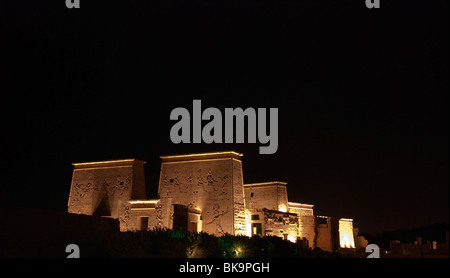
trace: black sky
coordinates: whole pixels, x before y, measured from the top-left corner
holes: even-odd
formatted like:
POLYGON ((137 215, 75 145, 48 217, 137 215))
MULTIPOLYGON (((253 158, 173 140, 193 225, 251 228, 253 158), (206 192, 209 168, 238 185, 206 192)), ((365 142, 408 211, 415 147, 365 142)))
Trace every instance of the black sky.
POLYGON ((245 1, 83 1, 79 10, 67 10, 63 1, 1 1, 0 8, 1 69, 0 88, 0 130, 0 206, 39 207, 66 210, 72 171, 71 163, 133 157, 146 160, 148 197, 156 197, 161 155, 221 150, 235 150, 243 153, 244 181, 248 183, 275 180, 287 181, 290 201, 314 204, 316 214, 353 218, 362 231, 375 232, 448 221, 449 202, 448 159, 449 124, 448 119, 448 1, 382 1, 382 9, 367 10, 363 0, 245 1), (223 111, 225 107, 279 107, 279 149, 275 155, 258 155, 259 144, 172 144, 168 133, 173 123, 169 119, 170 111, 177 107, 192 108, 192 99, 201 99, 203 107, 217 107, 223 111))

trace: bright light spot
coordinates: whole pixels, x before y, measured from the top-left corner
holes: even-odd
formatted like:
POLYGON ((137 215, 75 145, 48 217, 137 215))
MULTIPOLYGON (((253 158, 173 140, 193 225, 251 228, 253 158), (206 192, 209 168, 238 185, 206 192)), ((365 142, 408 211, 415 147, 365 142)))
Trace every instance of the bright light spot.
POLYGON ((340 246, 344 248, 349 248, 351 247, 351 243, 348 235, 343 235, 341 240, 340 242, 340 246))
POLYGON ((287 239, 292 242, 295 243, 296 241, 296 236, 293 234, 289 234, 287 239))
POLYGON ((287 212, 287 209, 285 205, 280 205, 278 209, 279 211, 283 212, 287 212))
POLYGON ((351 219, 340 219, 339 222, 339 226, 340 246, 342 248, 355 248, 354 238, 353 233, 353 224, 351 219))
POLYGON ((246 234, 249 238, 250 237, 252 236, 251 221, 251 212, 247 211, 246 211, 245 215, 246 227, 246 234))

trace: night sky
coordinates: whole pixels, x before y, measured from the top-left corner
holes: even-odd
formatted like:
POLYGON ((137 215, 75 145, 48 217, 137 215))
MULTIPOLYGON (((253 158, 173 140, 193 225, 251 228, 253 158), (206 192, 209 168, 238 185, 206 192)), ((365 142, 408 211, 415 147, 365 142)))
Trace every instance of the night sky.
POLYGON ((163 0, 81 1, 81 9, 66 9, 64 0, 42 1, 8 0, 0 3, 0 207, 9 206, 66 210, 73 168, 71 163, 126 158, 146 160, 147 198, 156 198, 161 160, 160 155, 232 150, 243 153, 244 183, 278 180, 287 182, 289 201, 315 204, 315 214, 352 218, 361 231, 373 233, 449 221, 449 96, 448 92, 449 60, 448 1, 381 1, 382 9, 367 9, 363 0, 327 0, 277 1, 257 0, 209 1, 163 0), (274 155, 259 155, 259 144, 172 144, 168 133, 175 122, 169 120, 170 111, 179 106, 192 111, 192 99, 201 99, 203 108, 264 108, 277 107, 279 111, 279 149, 274 155))

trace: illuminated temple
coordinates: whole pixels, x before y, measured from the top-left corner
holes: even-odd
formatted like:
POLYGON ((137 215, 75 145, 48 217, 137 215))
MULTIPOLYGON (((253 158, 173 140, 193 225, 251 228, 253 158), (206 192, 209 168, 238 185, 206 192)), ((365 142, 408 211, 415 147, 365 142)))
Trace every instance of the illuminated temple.
POLYGON ((158 199, 146 199, 144 168, 145 162, 137 159, 128 159, 96 162, 74 163, 74 168, 68 204, 68 212, 73 213, 115 218, 120 221, 120 231, 134 231, 151 229, 155 227, 186 230, 192 232, 205 232, 219 236, 226 234, 253 236, 278 236, 293 242, 298 242, 312 248, 319 247, 324 250, 331 251, 343 248, 355 248, 355 237, 352 219, 318 216, 314 215, 314 205, 290 202, 288 198, 286 182, 277 181, 248 184, 244 184, 241 158, 243 154, 231 152, 222 152, 161 156, 162 162, 159 181, 158 199))

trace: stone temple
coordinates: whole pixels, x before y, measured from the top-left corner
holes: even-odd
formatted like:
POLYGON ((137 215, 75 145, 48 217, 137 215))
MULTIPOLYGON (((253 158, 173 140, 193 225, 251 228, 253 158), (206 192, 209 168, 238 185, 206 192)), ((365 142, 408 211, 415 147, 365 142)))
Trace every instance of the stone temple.
POLYGON ((144 168, 145 162, 137 159, 128 159, 96 162, 74 163, 74 168, 68 204, 68 213, 92 215, 119 219, 121 231, 135 231, 156 228, 182 229, 192 232, 205 232, 219 236, 226 234, 252 236, 276 236, 314 248, 319 247, 324 250, 329 251, 345 248, 355 248, 355 235, 352 219, 318 216, 314 215, 314 205, 289 202, 286 183, 278 181, 244 184, 241 158, 242 154, 231 151, 194 154, 161 156, 162 162, 159 181, 158 199, 146 199, 144 168))

